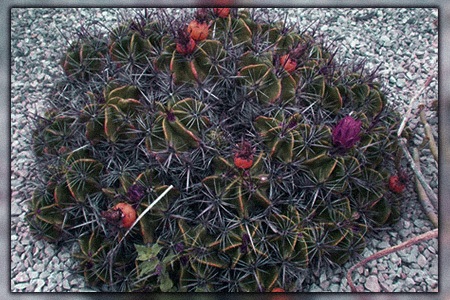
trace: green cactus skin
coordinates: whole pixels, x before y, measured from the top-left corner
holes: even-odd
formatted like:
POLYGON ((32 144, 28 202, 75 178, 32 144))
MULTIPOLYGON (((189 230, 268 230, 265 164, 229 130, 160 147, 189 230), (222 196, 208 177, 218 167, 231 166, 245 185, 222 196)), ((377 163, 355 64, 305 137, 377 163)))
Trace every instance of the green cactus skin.
MULTIPOLYGON (((208 8, 210 31, 207 39, 197 43, 191 54, 177 53, 177 29, 186 25, 163 10, 147 10, 132 20, 125 20, 100 38, 82 38, 67 49, 61 63, 66 75, 56 86, 51 109, 36 118, 33 145, 40 180, 30 202, 30 210, 27 219, 34 233, 50 241, 78 240, 79 251, 74 254, 88 283, 93 286, 106 286, 109 291, 232 291, 266 292, 280 286, 288 291, 299 290, 295 283, 299 274, 328 265, 342 265, 363 251, 370 234, 380 226, 386 227, 398 218, 401 195, 388 191, 387 181, 394 168, 398 147, 395 132, 399 117, 389 104, 373 75, 338 65, 330 52, 311 36, 288 28, 282 22, 272 22, 251 10, 233 9, 227 18, 219 18, 208 8), (106 219, 104 213, 120 202, 130 203, 141 218, 135 227, 128 229, 106 219), (339 140, 340 148, 333 141, 333 133, 341 120, 348 116, 352 116, 352 141, 339 140), (251 166, 243 168, 235 165, 236 146, 245 142, 252 147, 251 166), (170 185, 176 187, 155 204, 156 200, 170 185), (281 63, 284 55, 290 59, 290 70, 281 63), (155 205, 147 214, 142 215, 150 205, 155 205)), ((181 12, 186 20, 194 18, 193 9, 181 12)), ((347 135, 334 133, 342 140, 347 135)), ((119 211, 112 218, 122 218, 119 211)))
POLYGON ((106 45, 101 36, 97 37, 94 34, 84 39, 81 39, 71 44, 65 56, 61 60, 61 65, 65 74, 71 79, 83 81, 88 81, 100 73, 105 68, 104 59, 106 55, 106 45))

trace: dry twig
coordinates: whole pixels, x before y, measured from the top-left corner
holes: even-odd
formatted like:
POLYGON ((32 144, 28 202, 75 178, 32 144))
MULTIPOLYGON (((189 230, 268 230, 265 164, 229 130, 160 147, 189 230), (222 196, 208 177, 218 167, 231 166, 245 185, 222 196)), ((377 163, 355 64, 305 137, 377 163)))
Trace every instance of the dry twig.
POLYGON ((416 167, 414 160, 408 150, 405 141, 405 139, 400 139, 400 144, 404 154, 416 176, 417 180, 420 182, 424 189, 427 195, 434 205, 437 207, 438 200, 436 195, 427 182, 422 173, 420 169, 416 167))
POLYGON ((438 237, 438 230, 437 228, 420 235, 410 239, 398 245, 387 248, 375 253, 364 259, 350 268, 347 273, 346 277, 349 284, 352 292, 362 291, 360 287, 359 290, 354 284, 351 277, 352 273, 355 269, 360 267, 371 261, 382 257, 387 255, 404 249, 416 244, 438 237))
POLYGON ((414 104, 422 93, 428 87, 431 82, 433 78, 433 75, 429 75, 424 85, 414 96, 411 100, 409 104, 408 109, 399 127, 397 132, 397 136, 400 137, 407 123, 411 116, 411 112, 414 104))
POLYGON ((428 141, 430 150, 436 162, 438 161, 438 149, 437 144, 434 138, 431 126, 428 123, 425 115, 424 106, 422 103, 420 106, 419 104, 420 115, 420 119, 422 123, 424 126, 425 135, 428 141))
MULTIPOLYGON (((438 217, 436 212, 435 211, 436 209, 431 202, 424 189, 417 177, 416 176, 415 182, 416 180, 416 186, 419 199, 426 214, 435 227, 436 229, 438 226, 438 217)), ((420 168, 420 160, 419 153, 417 148, 413 148, 413 160, 414 158, 416 168, 420 168)))

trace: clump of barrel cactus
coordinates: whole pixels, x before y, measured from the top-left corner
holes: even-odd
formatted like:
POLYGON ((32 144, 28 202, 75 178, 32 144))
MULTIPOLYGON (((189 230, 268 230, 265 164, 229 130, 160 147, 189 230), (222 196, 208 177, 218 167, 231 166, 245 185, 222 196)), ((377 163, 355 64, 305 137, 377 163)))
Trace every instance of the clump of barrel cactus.
POLYGON ((146 10, 102 35, 82 36, 69 47, 61 62, 65 76, 57 85, 48 111, 36 118, 33 140, 40 181, 30 202, 29 223, 36 234, 50 241, 77 241, 80 250, 74 254, 87 281, 92 285, 105 286, 111 291, 243 291, 300 290, 294 283, 302 271, 332 264, 342 265, 364 249, 370 232, 397 219, 401 193, 389 191, 389 175, 396 173, 397 140, 394 134, 399 118, 384 96, 374 75, 363 73, 361 67, 341 66, 327 47, 295 26, 273 21, 252 9, 203 8, 183 11, 179 20, 162 10, 146 10))

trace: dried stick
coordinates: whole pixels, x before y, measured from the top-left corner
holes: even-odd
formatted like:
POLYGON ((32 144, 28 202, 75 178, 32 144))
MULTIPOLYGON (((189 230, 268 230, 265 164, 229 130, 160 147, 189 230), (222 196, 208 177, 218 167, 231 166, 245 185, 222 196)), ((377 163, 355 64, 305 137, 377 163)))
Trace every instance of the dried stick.
POLYGON ((130 232, 137 224, 143 216, 147 213, 173 188, 173 185, 170 185, 164 190, 162 194, 149 205, 139 216, 133 223, 130 227, 118 242, 114 248, 110 251, 108 252, 107 257, 108 258, 110 263, 109 268, 109 272, 111 280, 112 280, 113 276, 113 256, 115 255, 116 251, 121 244, 125 238, 130 232))
POLYGON ((387 248, 373 254, 359 262, 350 268, 347 273, 346 277, 349 284, 352 292, 358 292, 359 290, 354 284, 351 275, 354 270, 362 266, 371 261, 382 257, 395 252, 402 250, 411 246, 418 243, 432 239, 438 237, 438 228, 432 230, 418 236, 412 238, 398 245, 387 248))
POLYGON ((407 148, 405 141, 405 139, 400 139, 401 149, 402 147, 403 152, 409 163, 418 180, 421 184, 429 198, 435 205, 437 208, 438 206, 438 200, 436 195, 426 181, 420 169, 416 167, 415 163, 412 157, 407 148))
POLYGON ((160 196, 149 205, 138 217, 133 223, 123 236, 119 241, 118 245, 116 247, 118 246, 131 231, 134 227, 142 218, 146 214, 170 191, 173 187, 173 185, 171 185, 167 187, 160 196))
MULTIPOLYGON (((436 208, 431 202, 428 197, 423 187, 417 177, 416 176, 415 182, 416 180, 416 186, 419 199, 423 207, 426 214, 435 227, 436 229, 438 226, 438 217, 436 211, 435 213, 436 208)), ((420 161, 419 152, 417 148, 413 148, 413 160, 414 158, 416 168, 420 168, 420 161)))
POLYGON ((408 109, 399 127, 397 132, 397 136, 400 137, 408 120, 410 119, 411 115, 412 108, 414 103, 428 86, 431 82, 433 78, 433 75, 429 75, 424 85, 414 96, 411 100, 408 106, 408 109))
POLYGON ((429 147, 432 154, 436 162, 438 161, 438 150, 436 142, 434 138, 431 126, 428 123, 425 115, 424 106, 422 103, 420 106, 419 104, 420 114, 420 119, 422 123, 424 126, 425 135, 427 138, 429 143, 429 147))

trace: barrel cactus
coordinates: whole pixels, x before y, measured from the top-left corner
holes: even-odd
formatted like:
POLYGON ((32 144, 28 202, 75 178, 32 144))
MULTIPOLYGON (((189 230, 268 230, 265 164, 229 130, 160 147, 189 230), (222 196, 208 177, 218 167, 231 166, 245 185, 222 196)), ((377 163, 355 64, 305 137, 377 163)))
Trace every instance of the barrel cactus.
POLYGON ((33 140, 40 181, 30 202, 29 223, 36 234, 50 241, 78 241, 79 251, 74 254, 87 281, 94 286, 106 286, 109 291, 243 291, 300 290, 294 283, 302 271, 335 264, 342 265, 364 249, 371 232, 396 220, 401 193, 389 191, 389 177, 398 171, 396 161, 398 146, 394 132, 400 118, 386 99, 374 75, 363 73, 361 67, 345 67, 336 62, 335 55, 319 41, 298 29, 245 9, 204 9, 182 11, 183 18, 176 19, 162 10, 148 10, 95 38, 80 37, 61 59, 65 76, 58 83, 51 99, 51 108, 35 120, 33 140))

